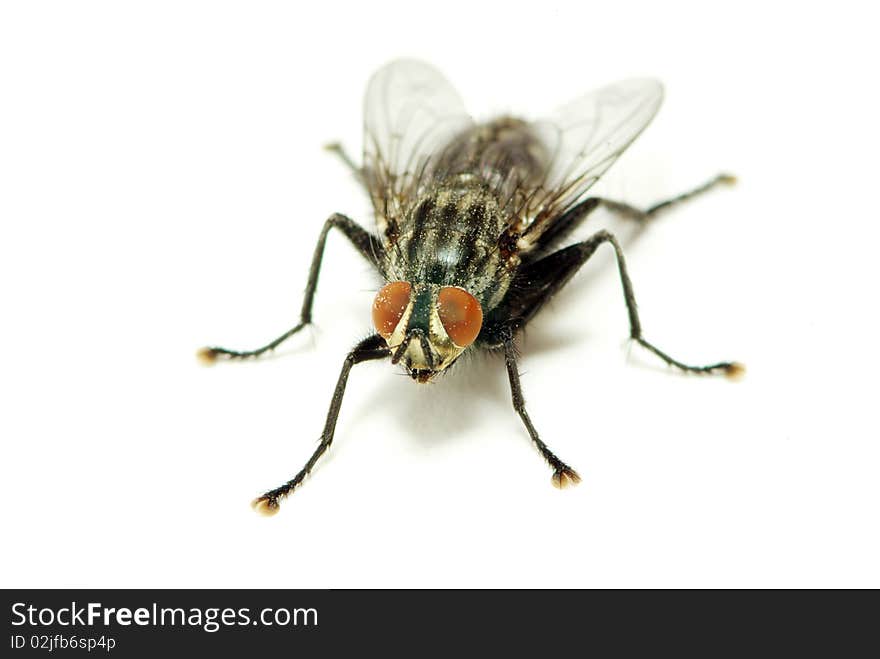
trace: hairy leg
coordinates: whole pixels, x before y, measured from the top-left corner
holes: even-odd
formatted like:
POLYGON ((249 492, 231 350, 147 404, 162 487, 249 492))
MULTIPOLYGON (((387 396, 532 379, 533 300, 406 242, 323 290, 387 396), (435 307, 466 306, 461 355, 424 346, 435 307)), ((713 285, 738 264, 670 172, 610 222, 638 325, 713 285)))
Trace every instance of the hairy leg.
POLYGON ((597 207, 602 206, 611 212, 626 218, 645 223, 663 211, 699 196, 722 184, 729 185, 735 184, 737 178, 728 174, 720 174, 695 188, 671 198, 655 204, 644 210, 625 203, 598 197, 587 198, 564 213, 549 221, 547 225, 541 229, 541 235, 537 242, 538 249, 546 248, 562 240, 579 226, 597 207))
POLYGON ((376 264, 380 259, 382 247, 379 240, 348 217, 340 214, 333 214, 325 223, 315 248, 298 324, 270 342, 256 349, 241 351, 232 350, 220 347, 203 347, 198 353, 199 358, 206 363, 212 363, 219 357, 234 359, 256 358, 274 349, 283 342, 297 333, 310 323, 313 303, 323 258, 327 236, 331 229, 335 228, 342 232, 362 255, 370 262, 376 264))
POLYGON ((518 371, 516 350, 513 341, 512 333, 508 333, 503 339, 503 347, 511 391, 513 407, 519 415, 531 438, 542 455, 554 471, 552 478, 553 485, 560 489, 572 484, 577 484, 581 480, 577 472, 557 457, 541 439, 526 410, 518 371))
POLYGON ((253 501, 252 506, 259 512, 270 515, 278 511, 280 499, 286 496, 299 486, 332 442, 350 371, 353 366, 364 361, 382 359, 390 355, 390 350, 382 337, 377 334, 371 336, 357 344, 345 358, 332 399, 318 447, 304 466, 293 478, 279 487, 268 491, 253 501))

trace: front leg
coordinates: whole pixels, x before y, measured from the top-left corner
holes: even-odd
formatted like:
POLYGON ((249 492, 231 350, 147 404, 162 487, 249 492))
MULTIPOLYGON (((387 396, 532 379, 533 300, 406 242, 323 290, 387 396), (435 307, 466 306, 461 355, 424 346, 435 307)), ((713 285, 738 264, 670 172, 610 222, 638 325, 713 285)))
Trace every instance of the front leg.
POLYGON ((554 470, 552 477, 552 482, 554 486, 561 489, 570 485, 579 483, 581 479, 577 472, 557 457, 541 439, 530 418, 525 408, 525 403, 521 387, 512 332, 506 331, 503 339, 503 347, 511 391, 513 407, 519 415, 531 438, 547 462, 554 470))
POLYGON ((252 502, 253 508, 262 514, 271 515, 278 511, 280 498, 285 497, 298 487, 311 471, 318 460, 331 445, 350 371, 353 366, 364 361, 382 359, 390 355, 390 350, 382 337, 377 334, 371 336, 357 344, 346 357, 337 382, 318 447, 304 466, 293 478, 279 487, 268 491, 252 502))
POLYGON ((345 235, 362 256, 378 268, 384 250, 380 240, 349 218, 341 214, 333 214, 325 223, 316 245, 311 265, 300 316, 300 322, 288 331, 260 348, 246 351, 236 351, 218 347, 202 348, 197 354, 204 363, 212 363, 219 357, 235 359, 255 358, 274 349, 283 342, 297 333, 310 323, 313 303, 324 253, 327 236, 332 228, 337 228, 345 235))

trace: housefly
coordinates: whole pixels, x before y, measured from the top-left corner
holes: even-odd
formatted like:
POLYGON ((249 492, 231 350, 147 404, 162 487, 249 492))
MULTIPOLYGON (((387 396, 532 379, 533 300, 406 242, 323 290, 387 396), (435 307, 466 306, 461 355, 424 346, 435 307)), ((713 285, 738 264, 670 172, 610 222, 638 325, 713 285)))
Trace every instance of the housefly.
POLYGON ((731 361, 695 367, 677 360, 645 339, 621 246, 613 234, 601 230, 584 241, 558 247, 598 206, 640 223, 719 184, 734 183, 732 176, 720 175, 695 189, 645 209, 585 194, 652 120, 663 99, 662 85, 653 79, 634 79, 607 86, 575 100, 543 120, 529 122, 509 115, 479 123, 470 118, 456 90, 432 67, 419 61, 399 60, 386 65, 371 77, 365 99, 363 164, 358 168, 339 146, 332 146, 356 174, 372 200, 377 227, 371 232, 343 214, 333 214, 325 221, 314 252, 298 324, 263 347, 245 352, 213 347, 200 350, 202 360, 255 358, 272 350, 309 324, 327 236, 333 228, 341 232, 385 280, 371 306, 375 332, 355 345, 345 357, 317 449, 293 479, 255 499, 254 508, 269 515, 277 511, 280 500, 299 486, 331 444, 350 371, 361 362, 384 359, 403 366, 416 383, 425 383, 450 369, 465 352, 484 349, 500 351, 504 355, 514 407, 537 448, 552 468, 552 483, 559 488, 579 482, 580 476, 545 445, 526 411, 518 370, 514 337, 567 282, 600 246, 607 243, 614 251, 629 319, 631 339, 673 367, 692 373, 739 375, 743 366, 731 361))

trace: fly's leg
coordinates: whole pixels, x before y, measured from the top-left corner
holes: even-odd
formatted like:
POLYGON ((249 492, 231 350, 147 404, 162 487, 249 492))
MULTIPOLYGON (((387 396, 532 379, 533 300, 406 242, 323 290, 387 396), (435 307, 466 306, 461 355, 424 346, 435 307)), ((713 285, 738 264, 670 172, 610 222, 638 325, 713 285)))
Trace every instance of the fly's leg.
POLYGON ((324 149, 329 152, 333 153, 343 161, 343 162, 359 180, 362 180, 363 175, 362 168, 358 167, 340 143, 329 143, 324 146, 324 149))
POLYGON ((625 203, 598 197, 589 197, 549 222, 543 229, 536 243, 541 248, 547 248, 552 244, 561 241, 580 225, 597 207, 601 206, 618 215, 642 223, 646 222, 662 211, 703 194, 721 184, 732 185, 736 183, 736 177, 728 174, 721 174, 691 190, 643 210, 625 203))
POLYGON ((252 502, 253 508, 259 512, 268 515, 276 513, 279 507, 279 500, 289 494, 300 485, 322 455, 331 446, 350 370, 354 365, 365 361, 381 359, 390 356, 390 350, 382 337, 376 334, 358 343, 345 358, 334 392, 318 447, 300 471, 290 480, 279 487, 266 492, 252 502))
POLYGON ((728 174, 719 174, 714 178, 691 190, 664 201, 655 204, 644 210, 632 206, 621 202, 600 198, 599 203, 608 210, 621 216, 641 222, 645 222, 660 212, 701 195, 722 184, 731 185, 735 184, 737 180, 735 176, 728 174))
POLYGON ((544 262, 555 258, 564 263, 567 261, 567 266, 559 269, 565 276, 563 283, 582 265, 587 261, 601 244, 607 242, 613 246, 615 253, 629 318, 631 339, 635 341, 670 365, 686 372, 706 374, 711 373, 720 373, 733 377, 741 375, 744 371, 743 365, 736 362, 722 362, 701 366, 692 366, 675 359, 646 340, 643 335, 632 284, 627 271, 625 259, 620 245, 614 236, 606 231, 599 231, 586 241, 573 245, 547 257, 544 262))
POLYGON ((339 229, 368 261, 375 264, 380 261, 382 248, 380 241, 349 218, 340 214, 333 214, 324 224, 314 252, 298 324, 262 347, 246 351, 236 351, 218 347, 203 347, 197 354, 204 363, 212 363, 219 357, 235 359, 255 358, 273 349, 311 323, 312 308, 328 233, 333 228, 339 229))
POLYGON ((532 440, 547 462, 553 469, 552 482, 554 486, 561 489, 570 485, 579 483, 581 479, 577 472, 557 457, 541 439, 530 418, 525 408, 525 403, 521 387, 516 357, 516 351, 511 332, 504 332, 503 347, 511 391, 513 406, 526 428, 532 440))

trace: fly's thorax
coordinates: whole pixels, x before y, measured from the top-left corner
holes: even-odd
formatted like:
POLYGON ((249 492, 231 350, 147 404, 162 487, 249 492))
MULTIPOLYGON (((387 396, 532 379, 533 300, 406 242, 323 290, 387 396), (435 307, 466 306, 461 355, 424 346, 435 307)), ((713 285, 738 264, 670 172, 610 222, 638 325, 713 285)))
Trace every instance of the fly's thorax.
POLYGON ((481 305, 476 298, 463 288, 426 283, 413 283, 400 281, 387 284, 377 294, 373 307, 374 324, 392 351, 392 362, 402 362, 414 379, 424 382, 453 363, 476 339, 482 325, 483 314, 481 305))
POLYGON ((484 310, 488 312, 502 300, 511 282, 514 268, 499 246, 499 240, 510 221, 495 195, 476 181, 471 181, 467 175, 458 175, 420 197, 409 209, 400 225, 400 234, 393 248, 388 250, 389 272, 400 280, 463 288, 477 298, 484 310))

